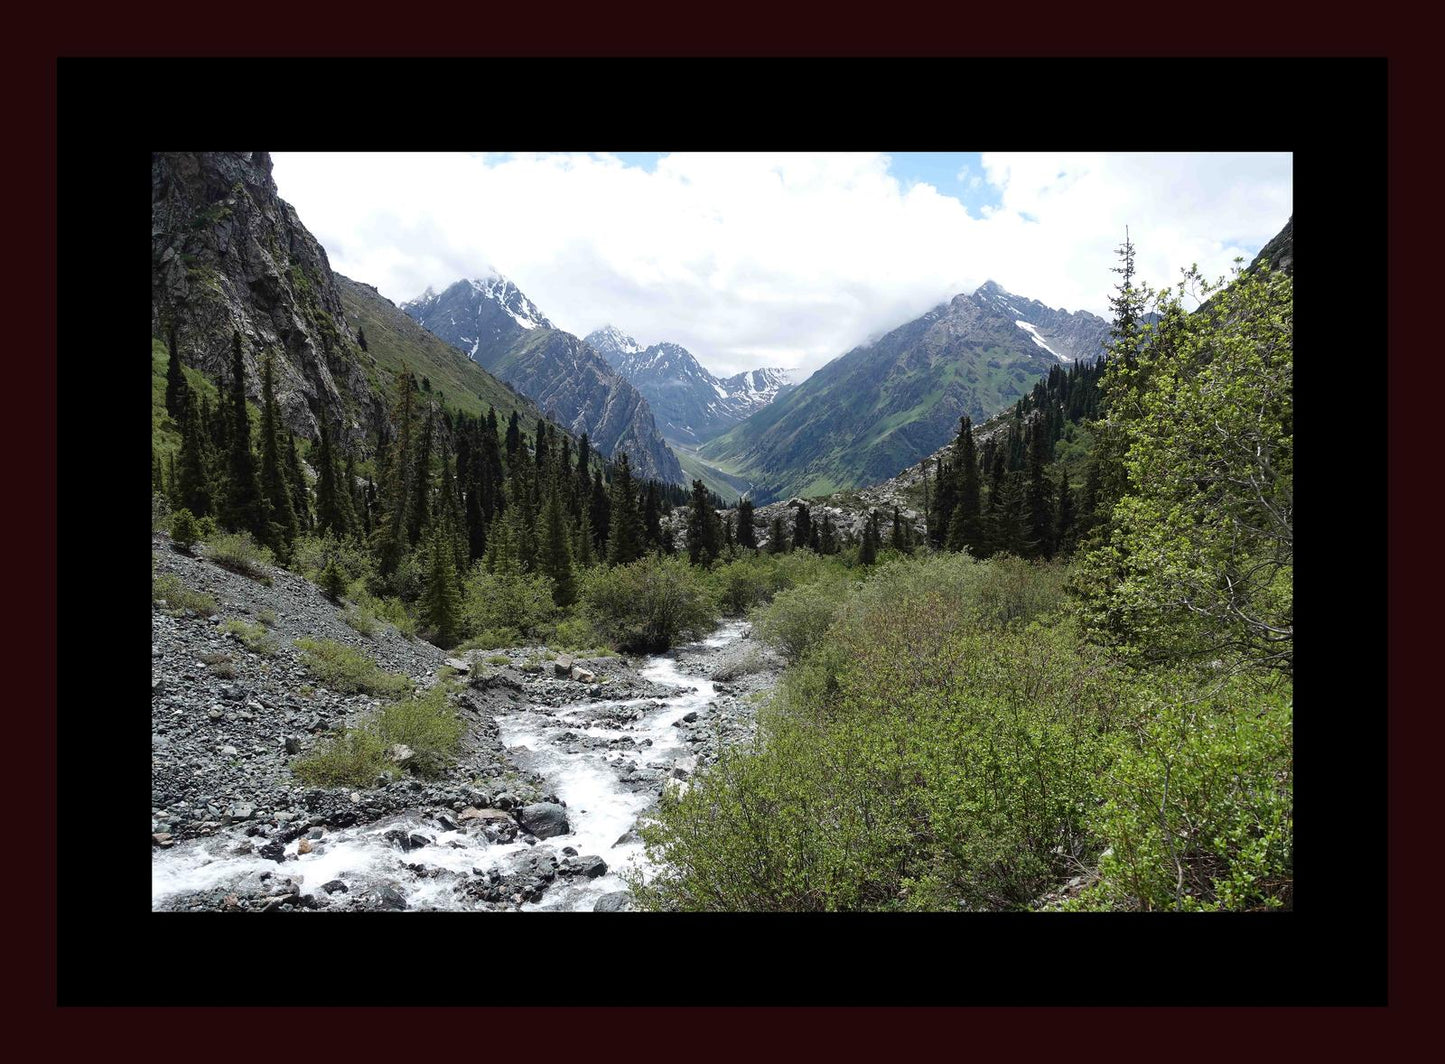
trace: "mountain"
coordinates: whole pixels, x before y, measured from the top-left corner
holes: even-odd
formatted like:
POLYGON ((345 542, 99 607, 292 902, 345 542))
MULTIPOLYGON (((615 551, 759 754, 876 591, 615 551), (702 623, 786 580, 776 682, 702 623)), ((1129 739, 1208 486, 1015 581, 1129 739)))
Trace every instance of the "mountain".
POLYGON ((532 428, 542 411, 531 401, 416 324, 373 287, 332 272, 325 251, 276 191, 269 154, 264 152, 154 153, 152 157, 152 339, 164 342, 173 324, 183 363, 218 381, 229 375, 233 330, 242 333, 248 395, 259 399, 261 361, 266 351, 273 352, 277 399, 288 429, 307 439, 319 437, 318 416, 326 416, 334 434, 354 449, 387 425, 396 372, 407 369, 453 408, 480 415, 491 404, 504 423, 515 410, 532 428), (356 341, 359 330, 368 338, 365 349, 356 341))
POLYGON ((480 367, 465 354, 424 329, 374 287, 334 273, 350 334, 365 333, 368 354, 381 374, 373 374, 377 387, 385 387, 395 373, 409 370, 427 390, 438 396, 446 405, 474 415, 484 414, 490 405, 504 425, 515 410, 530 432, 544 412, 530 399, 480 367))
POLYGON ((645 396, 653 410, 664 438, 674 445, 694 446, 713 438, 773 401, 790 383, 784 370, 770 369, 749 370, 721 380, 713 375, 684 347, 667 341, 646 347, 609 324, 585 338, 619 372, 645 396))
POLYGON ((511 281, 494 273, 484 278, 457 281, 439 293, 429 289, 422 296, 402 304, 401 309, 423 328, 467 354, 481 366, 536 402, 546 414, 576 436, 586 431, 593 446, 606 456, 627 452, 635 475, 683 484, 686 475, 657 428, 648 401, 587 342, 556 328, 511 281))
POLYGON ((972 294, 962 294, 869 343, 833 360, 804 382, 732 429, 697 448, 699 457, 722 471, 757 483, 754 498, 761 503, 790 496, 816 496, 883 480, 933 452, 951 437, 964 413, 980 423, 1017 400, 1052 366, 1097 356, 1108 337, 1108 322, 1088 312, 1069 312, 1011 293, 990 280, 972 294))
POLYGON ((229 374, 233 332, 241 332, 249 394, 258 396, 263 351, 275 352, 276 395, 285 422, 292 431, 312 439, 318 435, 316 416, 323 413, 353 440, 377 429, 384 418, 385 404, 367 379, 368 359, 342 325, 345 310, 324 250, 301 223, 295 209, 278 197, 270 156, 264 152, 157 152, 152 154, 152 336, 163 340, 174 327, 183 362, 218 380, 229 374))

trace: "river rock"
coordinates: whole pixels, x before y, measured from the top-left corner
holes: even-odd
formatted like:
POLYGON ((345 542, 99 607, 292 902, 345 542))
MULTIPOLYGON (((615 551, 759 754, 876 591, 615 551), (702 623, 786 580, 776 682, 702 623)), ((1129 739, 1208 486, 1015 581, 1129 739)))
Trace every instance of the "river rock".
POLYGON ((547 838, 569 833, 571 829, 565 810, 558 804, 547 802, 541 802, 525 806, 518 811, 517 819, 525 829, 540 838, 547 838))
POLYGON ((633 911, 634 907, 630 892, 626 891, 620 891, 607 894, 598 899, 593 908, 593 912, 610 912, 633 911))
POLYGON ((571 859, 559 868, 559 874, 563 875, 590 878, 597 878, 606 874, 608 867, 604 860, 598 855, 586 855, 571 859))
POLYGON ((573 660, 570 656, 562 655, 557 658, 554 662, 554 671, 556 676, 563 678, 570 677, 574 669, 573 660))
POLYGON ((586 684, 591 684, 595 682, 595 674, 574 664, 570 669, 570 679, 586 684))
POLYGON ((397 910, 405 910, 408 906, 406 899, 398 890, 388 884, 382 884, 376 888, 373 893, 384 909, 397 910))
POLYGON ((453 669, 459 673, 466 674, 470 672, 470 665, 466 660, 459 658, 448 658, 444 660, 444 665, 453 669))

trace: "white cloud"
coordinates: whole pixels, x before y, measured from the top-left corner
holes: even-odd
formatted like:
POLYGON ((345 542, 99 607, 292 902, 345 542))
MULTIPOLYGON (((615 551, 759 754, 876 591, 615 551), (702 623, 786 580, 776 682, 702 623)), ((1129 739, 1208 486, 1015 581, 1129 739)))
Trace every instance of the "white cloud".
POLYGON ((571 155, 275 153, 278 188, 326 249, 336 270, 377 287, 397 303, 493 266, 513 280, 558 326, 581 335, 609 320, 645 344, 666 340, 683 344, 720 376, 766 363, 808 371, 989 278, 1050 305, 1106 313, 1116 247, 1129 225, 1141 276, 1156 284, 1173 281, 1180 267, 1197 261, 1208 275, 1225 272, 1236 253, 1248 257, 1282 226, 1292 209, 1290 155, 1118 155, 984 154, 982 177, 1001 191, 1002 205, 979 220, 931 185, 899 182, 881 153, 821 154, 676 153, 662 157, 652 174, 608 156, 571 155))

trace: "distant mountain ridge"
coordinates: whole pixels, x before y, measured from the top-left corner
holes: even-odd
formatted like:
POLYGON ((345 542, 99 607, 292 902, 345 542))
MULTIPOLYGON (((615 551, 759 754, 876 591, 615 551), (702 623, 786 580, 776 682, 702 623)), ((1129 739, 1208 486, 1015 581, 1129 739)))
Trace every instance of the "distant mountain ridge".
POLYGON ((401 305, 401 310, 428 331, 467 354, 472 360, 534 401, 550 417, 575 435, 587 433, 593 446, 608 457, 627 452, 635 475, 677 483, 687 482, 681 466, 659 431, 647 400, 591 344, 557 328, 512 281, 492 271, 482 278, 458 280, 439 293, 431 289, 401 305))
POLYGON ((1109 324, 1097 315, 1052 308, 988 281, 971 294, 963 294, 830 362, 771 405, 697 449, 699 457, 726 472, 755 481, 757 502, 792 496, 817 496, 884 480, 936 450, 950 439, 964 413, 980 423, 1017 400, 1052 366, 1097 358, 1108 339, 1109 324))
POLYGON ((786 370, 766 368, 746 371, 721 380, 710 372, 685 348, 668 341, 645 347, 610 323, 584 338, 648 399, 663 435, 670 443, 693 447, 720 434, 771 403, 792 384, 786 370))

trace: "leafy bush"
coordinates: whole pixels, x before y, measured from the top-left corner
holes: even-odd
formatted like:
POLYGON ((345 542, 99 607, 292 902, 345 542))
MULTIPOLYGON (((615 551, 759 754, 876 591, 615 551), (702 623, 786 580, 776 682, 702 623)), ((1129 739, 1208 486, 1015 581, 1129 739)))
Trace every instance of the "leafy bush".
POLYGON ((170 518, 170 533, 172 541, 177 548, 188 553, 200 537, 200 532, 194 515, 186 508, 178 509, 170 518))
POLYGON ((171 513, 169 500, 163 493, 152 491, 152 532, 168 531, 171 513))
POLYGON ((443 773, 452 763, 466 727, 450 704, 446 686, 439 683, 415 698, 396 702, 382 709, 375 720, 376 731, 386 745, 403 743, 412 749, 413 755, 406 767, 420 775, 434 777, 443 773))
POLYGON ((342 616, 342 620, 361 635, 369 637, 374 635, 377 624, 376 617, 367 609, 354 606, 345 611, 342 616))
POLYGON ((727 657, 713 670, 710 678, 714 681, 727 682, 764 671, 768 668, 768 660, 758 647, 750 645, 727 657))
POLYGON ((1238 676, 1201 696, 1195 685, 1178 676, 1164 678, 1141 706, 1134 721, 1115 736, 1102 804, 1091 814, 1091 824, 1110 849, 1100 864, 1101 879, 1082 899, 1082 905, 1135 909, 1232 910, 1292 907, 1293 814, 1292 691, 1289 683, 1262 690, 1238 676))
POLYGON ((269 586, 273 582, 270 573, 274 558, 270 550, 257 544, 248 532, 218 535, 207 544, 207 556, 215 563, 227 569, 249 577, 269 586))
POLYGON ((507 655, 493 655, 486 659, 487 663, 496 666, 509 665, 511 660, 507 655))
POLYGON ((996 627, 978 616, 976 600, 942 594, 948 572, 927 573, 931 560, 880 566, 869 585, 853 591, 825 642, 814 644, 759 714, 759 734, 752 746, 732 749, 683 796, 664 800, 655 823, 641 833, 663 870, 652 883, 632 888, 647 908, 747 910, 901 909, 1023 909, 1103 849, 1084 825, 1126 681, 1094 650, 1082 647, 1073 624, 996 627))
POLYGON ((753 615, 754 629, 759 638, 776 648, 790 662, 798 661, 827 634, 844 596, 844 587, 839 581, 825 581, 780 592, 770 605, 757 609, 753 615))
POLYGON ((594 570, 585 575, 581 591, 586 613, 597 632, 619 649, 637 651, 662 651, 682 640, 704 634, 716 621, 716 608, 704 575, 682 558, 653 555, 625 566, 594 570))
POLYGON ((214 598, 207 594, 195 591, 184 585, 178 577, 173 574, 165 573, 153 577, 152 604, 164 603, 170 613, 183 613, 188 611, 207 616, 214 616, 218 611, 218 606, 214 598))
MULTIPOLYGON (((386 744, 374 731, 363 728, 353 728, 318 745, 313 751, 293 762, 292 771, 305 785, 321 787, 367 787, 375 784, 378 776, 387 772, 389 766, 385 759, 386 744)), ((391 774, 397 774, 393 766, 391 774)))
POLYGON ((583 616, 567 617, 557 624, 553 643, 561 649, 571 651, 588 651, 600 648, 601 638, 587 617, 583 616))
POLYGON ((449 690, 440 683, 415 698, 402 700, 387 706, 360 726, 327 740, 291 767, 296 776, 308 785, 366 787, 374 785, 380 776, 399 776, 402 768, 430 778, 442 774, 454 761, 465 727, 449 703, 449 690), (400 767, 388 759, 389 748, 397 743, 410 747, 413 755, 400 767))
POLYGON ((312 534, 299 536, 293 545, 291 566, 293 571, 319 586, 324 586, 323 575, 329 563, 334 561, 344 577, 343 591, 358 580, 366 581, 374 573, 374 563, 369 553, 359 541, 352 539, 342 539, 328 533, 320 536, 312 534))
POLYGON ((275 627, 278 622, 277 616, 274 611, 267 609, 263 609, 257 615, 257 620, 263 625, 270 627, 275 627))
POLYGON ((549 630, 557 611, 553 598, 553 582, 543 574, 525 574, 515 570, 490 573, 479 562, 472 569, 465 583, 463 609, 463 634, 470 639, 483 633, 510 630, 517 634, 509 641, 495 642, 486 645, 495 646, 541 637, 549 630))
POLYGON ((363 653, 333 640, 302 638, 293 643, 301 652, 301 663, 322 684, 335 691, 348 694, 361 693, 394 697, 410 690, 412 683, 406 676, 382 671, 372 659, 363 653))
POLYGON ((259 624, 253 625, 238 619, 228 619, 221 627, 222 634, 233 635, 250 651, 266 656, 273 656, 279 650, 275 642, 271 639, 265 627, 259 624))

